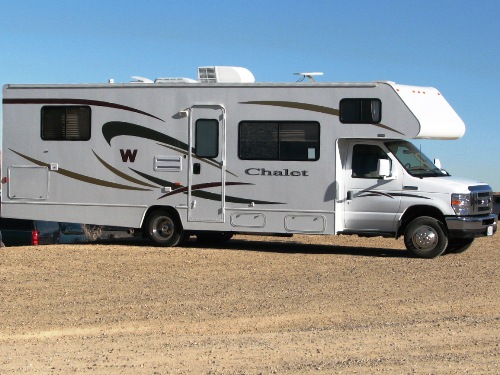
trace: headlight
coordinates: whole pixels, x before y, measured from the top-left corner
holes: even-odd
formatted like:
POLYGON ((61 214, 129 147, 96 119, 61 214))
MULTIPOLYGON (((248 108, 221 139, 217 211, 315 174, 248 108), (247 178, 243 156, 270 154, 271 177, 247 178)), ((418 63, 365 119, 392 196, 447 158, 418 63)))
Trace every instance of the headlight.
POLYGON ((472 200, 471 194, 452 194, 451 199, 451 205, 454 210, 456 215, 461 216, 466 215, 470 215, 473 213, 472 200))

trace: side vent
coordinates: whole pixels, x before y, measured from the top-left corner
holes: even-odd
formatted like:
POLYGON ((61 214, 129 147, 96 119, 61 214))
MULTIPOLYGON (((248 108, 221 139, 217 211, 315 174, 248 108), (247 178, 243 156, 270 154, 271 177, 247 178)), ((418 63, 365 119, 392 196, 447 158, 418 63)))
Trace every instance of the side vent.
POLYGON ((161 172, 182 172, 182 157, 178 156, 155 156, 154 161, 154 170, 161 172))
POLYGON ((222 66, 214 66, 210 67, 198 67, 198 80, 202 83, 255 83, 255 78, 253 75, 248 69, 240 67, 222 66))

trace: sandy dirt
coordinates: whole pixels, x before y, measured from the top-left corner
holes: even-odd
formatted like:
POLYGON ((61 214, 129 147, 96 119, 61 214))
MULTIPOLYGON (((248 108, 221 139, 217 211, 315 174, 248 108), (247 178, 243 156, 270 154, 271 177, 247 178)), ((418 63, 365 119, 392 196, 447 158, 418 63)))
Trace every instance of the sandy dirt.
POLYGON ((342 373, 431 374, 500 374, 500 238, 498 234, 492 238, 479 238, 468 251, 427 260, 413 258, 405 251, 401 240, 326 236, 296 236, 290 238, 238 236, 222 246, 200 245, 192 238, 185 247, 158 248, 137 242, 7 248, 0 249, 0 374, 338 374, 342 373))

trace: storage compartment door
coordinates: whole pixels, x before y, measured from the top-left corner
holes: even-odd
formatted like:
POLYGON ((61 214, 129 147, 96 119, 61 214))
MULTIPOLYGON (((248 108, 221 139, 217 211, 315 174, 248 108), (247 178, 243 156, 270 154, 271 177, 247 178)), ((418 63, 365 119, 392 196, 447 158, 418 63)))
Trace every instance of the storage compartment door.
POLYGON ((9 199, 38 200, 45 200, 48 198, 49 180, 49 171, 47 167, 37 166, 11 166, 8 170, 8 195, 9 199))

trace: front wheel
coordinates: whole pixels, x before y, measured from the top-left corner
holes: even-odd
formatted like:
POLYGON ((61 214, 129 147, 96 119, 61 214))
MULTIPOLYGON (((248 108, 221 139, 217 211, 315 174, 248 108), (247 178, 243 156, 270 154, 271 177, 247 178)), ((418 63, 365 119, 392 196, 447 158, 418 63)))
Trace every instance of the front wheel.
POLYGON ((442 254, 446 249, 448 245, 448 238, 443 224, 434 218, 425 216, 414 219, 407 227, 404 234, 404 240, 406 248, 414 255, 421 258, 433 258, 442 254))
POLYGON ((156 210, 149 215, 146 225, 148 236, 155 245, 159 246, 172 247, 178 245, 182 238, 184 232, 181 223, 174 214, 166 210, 156 210))

